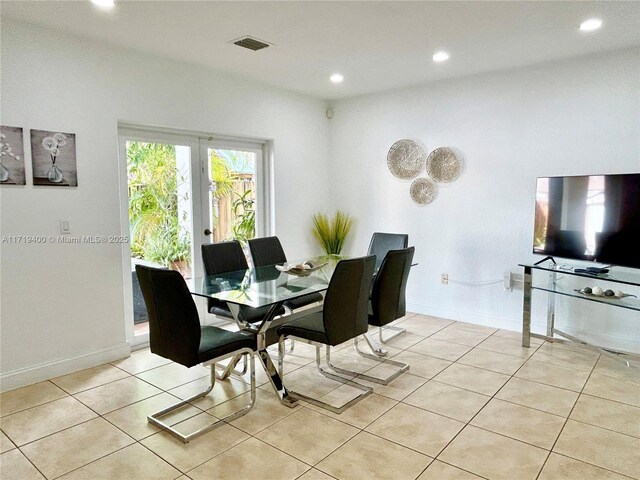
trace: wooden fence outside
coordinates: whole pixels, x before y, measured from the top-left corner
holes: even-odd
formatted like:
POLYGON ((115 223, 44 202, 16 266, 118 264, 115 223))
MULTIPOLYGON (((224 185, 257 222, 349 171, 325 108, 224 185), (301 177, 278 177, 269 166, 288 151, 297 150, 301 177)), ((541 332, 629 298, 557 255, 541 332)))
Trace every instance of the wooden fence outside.
MULTIPOLYGON (((241 174, 233 184, 233 193, 225 196, 217 200, 213 199, 212 204, 212 214, 211 218, 215 219, 217 216, 217 225, 213 225, 213 243, 229 240, 233 235, 233 223, 234 219, 233 202, 248 190, 252 191, 252 197, 255 201, 255 183, 252 174, 241 174)), ((242 211, 242 207, 240 207, 240 214, 242 211)))

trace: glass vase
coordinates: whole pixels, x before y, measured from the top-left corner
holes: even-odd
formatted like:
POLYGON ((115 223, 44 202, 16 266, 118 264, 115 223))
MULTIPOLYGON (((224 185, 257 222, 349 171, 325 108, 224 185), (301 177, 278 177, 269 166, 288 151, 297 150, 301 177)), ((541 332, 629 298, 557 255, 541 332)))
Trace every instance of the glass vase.
POLYGON ((0 182, 3 182, 9 179, 10 172, 9 171, 0 161, 0 182))
POLYGON ((63 180, 63 173, 54 162, 51 167, 48 173, 48 180, 53 183, 61 183, 63 180))

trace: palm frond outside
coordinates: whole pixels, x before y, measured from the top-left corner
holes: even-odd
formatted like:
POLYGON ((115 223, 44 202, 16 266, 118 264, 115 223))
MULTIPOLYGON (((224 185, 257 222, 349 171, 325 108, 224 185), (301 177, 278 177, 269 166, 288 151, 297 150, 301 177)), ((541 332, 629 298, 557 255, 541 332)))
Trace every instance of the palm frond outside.
POLYGON ((187 193, 181 198, 178 193, 178 184, 186 181, 186 174, 177 168, 175 146, 140 142, 127 142, 127 151, 129 194, 129 209, 131 241, 131 252, 134 257, 143 258, 169 267, 175 262, 189 261, 191 253, 191 241, 189 233, 180 223, 178 203, 182 200, 188 201, 187 193))

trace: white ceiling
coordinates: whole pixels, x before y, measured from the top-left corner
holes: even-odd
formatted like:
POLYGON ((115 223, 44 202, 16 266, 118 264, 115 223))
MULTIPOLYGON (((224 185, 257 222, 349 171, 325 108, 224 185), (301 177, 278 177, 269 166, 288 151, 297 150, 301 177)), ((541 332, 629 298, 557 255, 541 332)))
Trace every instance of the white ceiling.
POLYGON ((87 1, 28 1, 1 1, 1 16, 38 24, 166 57, 203 65, 252 78, 264 83, 328 99, 342 98, 459 76, 514 67, 616 49, 640 44, 640 1, 558 2, 502 1, 498 2, 356 1, 300 1, 296 2, 246 1, 116 1, 116 8, 108 12, 97 9, 87 1), (246 34, 273 44, 269 49, 253 52, 228 43, 246 34), (577 26, 590 16, 603 19, 603 29, 589 33, 579 32, 577 26), (451 59, 443 64, 435 64, 430 57, 438 49, 450 51, 451 59), (327 78, 334 72, 341 72, 346 80, 340 85, 332 85, 327 78))

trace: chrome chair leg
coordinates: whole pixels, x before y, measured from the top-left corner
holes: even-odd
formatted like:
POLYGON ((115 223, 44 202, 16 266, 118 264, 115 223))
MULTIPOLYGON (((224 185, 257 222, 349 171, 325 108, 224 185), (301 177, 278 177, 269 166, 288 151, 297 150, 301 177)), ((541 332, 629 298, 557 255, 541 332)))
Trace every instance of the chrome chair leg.
POLYGON ((290 340, 290 346, 289 350, 286 351, 286 353, 293 353, 295 346, 295 340, 291 339, 290 340))
POLYGON ((329 368, 335 372, 341 375, 345 375, 352 378, 356 378, 361 379, 375 383, 381 384, 385 385, 389 383, 392 379, 385 383, 385 380, 370 376, 365 374, 350 370, 344 369, 340 367, 333 365, 331 361, 330 353, 328 350, 326 353, 326 361, 329 368))
POLYGON ((286 351, 284 343, 284 339, 279 339, 278 346, 278 373, 281 379, 285 378, 284 377, 284 359, 286 351))
POLYGON ((378 331, 380 343, 385 344, 394 338, 406 332, 405 328, 394 326, 388 325, 383 327, 379 327, 378 331), (391 330, 395 332, 385 339, 383 337, 383 330, 391 330))
POLYGON ((378 357, 386 357, 388 354, 388 350, 384 349, 381 345, 378 345, 373 337, 368 333, 363 334, 363 335, 369 347, 373 353, 378 357))
MULTIPOLYGON (((387 385, 401 374, 409 370, 410 366, 408 364, 388 359, 383 360, 376 355, 374 355, 364 352, 359 348, 358 337, 354 338, 354 347, 357 353, 361 356, 368 359, 377 361, 381 364, 394 366, 399 368, 394 373, 387 377, 383 378, 383 379, 364 374, 360 374, 358 377, 378 384, 387 385)), ((367 339, 367 334, 363 334, 366 341, 367 339)), ((370 342, 369 345, 371 347, 370 342)))
MULTIPOLYGON (((293 353, 295 346, 295 342, 293 339, 289 339, 290 343, 290 347, 287 351, 286 349, 286 353, 293 353)), ((291 307, 285 306, 285 311, 289 313, 288 314, 289 316, 293 314, 294 314, 294 310, 291 307)))
MULTIPOLYGON (((322 368, 321 363, 321 358, 320 349, 322 344, 306 341, 316 347, 316 366, 322 375, 343 385, 349 385, 363 392, 339 407, 335 406, 299 392, 292 391, 291 389, 287 388, 288 393, 292 398, 305 401, 319 407, 337 414, 341 413, 369 395, 374 391, 371 387, 367 387, 356 382, 334 374, 322 368)), ((281 337, 279 341, 279 350, 284 350, 284 343, 285 337, 281 337)), ((326 345, 326 355, 330 360, 330 346, 326 345)), ((280 373, 282 377, 282 367, 279 360, 280 373)))
POLYGON ((256 394, 255 367, 255 359, 254 352, 248 347, 237 352, 216 358, 211 362, 210 384, 206 390, 196 394, 184 400, 174 404, 158 412, 152 414, 147 417, 148 422, 160 428, 181 441, 186 444, 192 439, 209 431, 225 422, 231 421, 248 413, 255 404, 256 394), (248 355, 250 364, 250 380, 251 388, 250 401, 242 409, 227 416, 211 424, 185 435, 170 425, 160 420, 161 417, 182 407, 197 399, 201 398, 209 394, 214 389, 216 377, 215 363, 237 355, 248 355))
POLYGON ((243 376, 247 373, 248 365, 246 355, 235 355, 221 372, 216 371, 216 380, 225 380, 232 374, 239 376, 243 376), (243 365, 242 370, 237 370, 236 367, 240 360, 243 360, 243 365))
POLYGON ((279 346, 278 351, 279 358, 283 358, 283 354, 289 354, 293 353, 295 345, 295 341, 291 339, 288 339, 290 343, 290 348, 288 349, 285 348, 282 353, 279 346))

